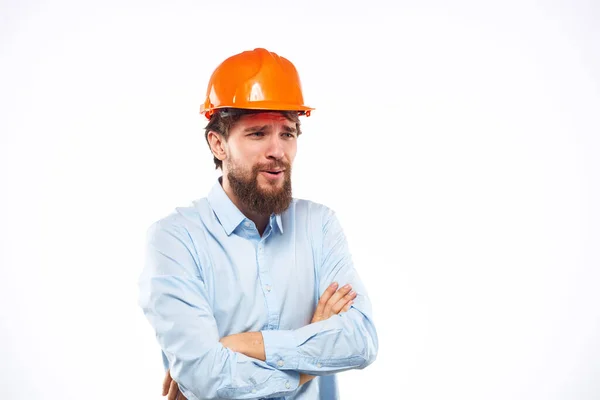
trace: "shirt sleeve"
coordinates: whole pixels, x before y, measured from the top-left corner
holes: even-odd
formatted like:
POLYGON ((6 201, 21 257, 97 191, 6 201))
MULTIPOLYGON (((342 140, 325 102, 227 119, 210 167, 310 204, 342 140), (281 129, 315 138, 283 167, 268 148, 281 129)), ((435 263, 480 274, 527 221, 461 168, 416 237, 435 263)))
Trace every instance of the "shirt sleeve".
POLYGON ((144 269, 139 281, 140 291, 139 302, 148 320, 156 332, 156 336, 170 367, 171 376, 179 385, 181 391, 188 400, 213 399, 248 399, 282 397, 293 393, 299 386, 299 373, 294 371, 281 371, 264 362, 227 349, 221 345, 216 321, 212 312, 197 255, 188 233, 184 228, 176 226, 166 226, 158 221, 147 230, 146 256, 144 269))
POLYGON ((335 315, 326 320, 311 324, 295 330, 262 330, 267 364, 280 370, 293 370, 313 375, 326 375, 350 369, 363 369, 374 361, 378 350, 378 339, 372 316, 372 307, 365 287, 355 270, 344 233, 334 212, 326 208, 325 221, 322 225, 322 247, 320 267, 318 270, 320 295, 334 281, 339 283, 339 288, 348 283, 358 293, 349 311, 335 315))

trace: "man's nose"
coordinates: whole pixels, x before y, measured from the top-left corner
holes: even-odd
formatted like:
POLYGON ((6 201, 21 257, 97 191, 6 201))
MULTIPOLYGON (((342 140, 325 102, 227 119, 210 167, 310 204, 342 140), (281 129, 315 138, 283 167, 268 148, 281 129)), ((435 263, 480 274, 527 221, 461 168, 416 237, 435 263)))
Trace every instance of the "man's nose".
POLYGON ((284 157, 284 150, 282 141, 279 137, 279 135, 272 135, 269 140, 267 151, 267 155, 266 153, 267 158, 280 159, 284 157))

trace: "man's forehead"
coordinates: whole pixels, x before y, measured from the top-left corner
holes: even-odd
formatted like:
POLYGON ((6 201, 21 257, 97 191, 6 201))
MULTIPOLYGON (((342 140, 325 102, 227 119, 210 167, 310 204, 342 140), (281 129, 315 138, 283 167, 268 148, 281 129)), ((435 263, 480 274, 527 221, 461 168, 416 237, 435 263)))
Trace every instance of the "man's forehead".
POLYGON ((240 118, 240 122, 249 123, 255 124, 261 122, 265 124, 272 123, 285 123, 286 125, 295 126, 295 123, 289 120, 282 114, 278 112, 262 112, 258 113, 249 114, 245 115, 240 118))

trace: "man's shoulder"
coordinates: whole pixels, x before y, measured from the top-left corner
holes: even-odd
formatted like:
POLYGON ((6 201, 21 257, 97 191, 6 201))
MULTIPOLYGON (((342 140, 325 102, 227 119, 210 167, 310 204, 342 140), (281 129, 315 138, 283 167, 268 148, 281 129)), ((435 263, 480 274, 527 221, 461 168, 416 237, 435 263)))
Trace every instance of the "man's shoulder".
POLYGON ((203 214, 207 214, 209 210, 207 197, 195 199, 186 205, 176 206, 167 214, 159 218, 152 221, 148 229, 150 230, 159 228, 162 229, 184 229, 189 230, 193 226, 197 226, 199 221, 203 219, 203 214))
POLYGON ((334 213, 333 209, 328 206, 318 202, 306 199, 294 198, 293 201, 293 207, 296 217, 305 215, 312 219, 316 219, 322 221, 327 218, 334 213))

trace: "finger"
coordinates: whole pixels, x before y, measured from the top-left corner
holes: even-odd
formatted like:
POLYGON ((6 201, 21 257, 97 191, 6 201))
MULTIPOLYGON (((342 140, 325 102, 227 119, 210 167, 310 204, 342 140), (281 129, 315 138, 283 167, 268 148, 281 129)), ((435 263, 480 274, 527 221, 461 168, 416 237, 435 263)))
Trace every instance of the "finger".
POLYGON ((324 291, 319 300, 315 314, 317 316, 322 316, 324 311, 325 306, 329 300, 335 293, 336 290, 338 286, 338 282, 333 282, 333 283, 329 285, 327 289, 324 291))
POLYGON ((354 303, 354 300, 353 300, 349 302, 348 302, 341 311, 344 312, 345 312, 349 311, 351 307, 354 303))
POLYGON ((178 386, 176 382, 174 381, 172 381, 169 389, 168 396, 167 400, 176 400, 177 396, 179 392, 178 386))
POLYGON ((351 289, 351 285, 347 284, 341 288, 330 298, 325 306, 323 314, 324 314, 325 318, 327 318, 332 315, 332 308, 341 298, 349 293, 351 289))
POLYGON ((355 299, 357 295, 355 291, 351 290, 336 303, 332 306, 332 310, 331 308, 332 313, 337 314, 346 306, 346 304, 355 299))
POLYGON ((172 377, 170 376, 170 372, 171 371, 167 370, 165 377, 163 381, 162 392, 162 396, 166 396, 168 393, 169 388, 172 381, 172 377))
POLYGON ((347 303, 355 299, 356 295, 357 295, 355 291, 351 289, 351 291, 340 299, 337 303, 332 306, 332 312, 336 314, 338 314, 344 307, 347 303))
POLYGON ((337 290, 337 292, 330 298, 325 306, 324 315, 328 316, 332 315, 332 310, 334 305, 350 292, 352 289, 350 284, 347 284, 337 290))

